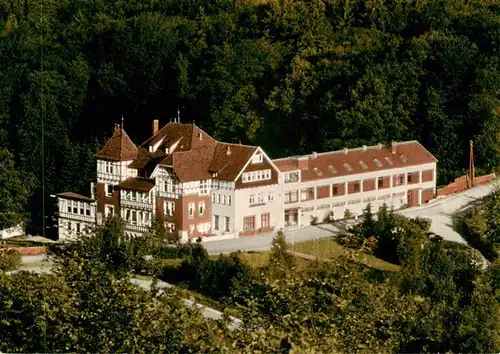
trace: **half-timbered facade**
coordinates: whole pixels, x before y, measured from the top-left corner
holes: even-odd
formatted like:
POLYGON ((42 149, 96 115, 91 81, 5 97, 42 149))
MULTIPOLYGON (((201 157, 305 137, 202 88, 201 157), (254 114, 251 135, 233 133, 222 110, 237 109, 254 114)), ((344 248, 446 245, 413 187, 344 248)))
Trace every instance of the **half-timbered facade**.
POLYGON ((73 193, 58 194, 59 214, 59 235, 61 239, 70 239, 89 231, 93 225, 101 224, 106 217, 117 214, 124 220, 126 234, 141 235, 149 229, 155 219, 161 221, 172 232, 178 233, 183 241, 195 238, 229 238, 267 233, 278 229, 308 224, 314 220, 343 218, 346 213, 360 214, 369 202, 375 207, 385 204, 397 208, 423 204, 434 197, 436 184, 436 159, 417 141, 394 143, 390 146, 381 145, 323 153, 272 160, 260 147, 218 142, 194 124, 169 123, 160 129, 156 119, 153 123, 152 137, 137 147, 122 128, 115 126, 112 136, 96 156, 97 180, 92 182, 91 196, 87 197, 73 193))

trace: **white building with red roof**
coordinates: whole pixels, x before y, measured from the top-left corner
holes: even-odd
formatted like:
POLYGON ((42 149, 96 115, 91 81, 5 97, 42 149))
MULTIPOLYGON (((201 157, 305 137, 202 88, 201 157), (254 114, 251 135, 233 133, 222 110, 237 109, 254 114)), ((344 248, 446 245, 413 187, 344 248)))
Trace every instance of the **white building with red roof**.
POLYGON ((388 147, 381 145, 271 160, 260 147, 218 142, 194 124, 169 123, 160 129, 155 119, 151 138, 139 146, 135 145, 122 128, 115 126, 112 136, 97 155, 97 181, 93 182, 90 197, 72 193, 58 193, 60 239, 71 239, 88 232, 110 215, 120 215, 124 221, 126 234, 140 235, 148 231, 155 219, 159 219, 173 232, 179 233, 183 241, 190 239, 217 239, 256 235, 283 228, 309 224, 314 219, 321 221, 327 217, 343 218, 347 210, 359 215, 369 202, 375 207, 386 204, 395 208, 424 204, 434 197, 436 185, 436 159, 417 141, 394 143, 388 147))

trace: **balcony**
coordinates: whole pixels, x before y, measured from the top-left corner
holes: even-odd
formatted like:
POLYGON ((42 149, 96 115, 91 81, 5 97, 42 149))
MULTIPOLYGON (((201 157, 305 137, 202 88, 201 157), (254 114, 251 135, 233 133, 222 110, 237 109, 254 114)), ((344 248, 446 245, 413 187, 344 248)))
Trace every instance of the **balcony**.
POLYGON ((61 219, 65 219, 79 221, 90 223, 95 223, 96 221, 96 217, 92 215, 87 215, 76 213, 69 213, 65 211, 59 211, 59 218, 61 219))
POLYGON ((140 232, 144 233, 149 231, 150 226, 148 225, 142 224, 138 224, 134 222, 126 221, 125 224, 125 230, 128 231, 140 232))
POLYGON ((151 210, 154 208, 154 203, 150 201, 141 201, 125 199, 121 199, 120 202, 122 207, 130 208, 134 209, 151 210))

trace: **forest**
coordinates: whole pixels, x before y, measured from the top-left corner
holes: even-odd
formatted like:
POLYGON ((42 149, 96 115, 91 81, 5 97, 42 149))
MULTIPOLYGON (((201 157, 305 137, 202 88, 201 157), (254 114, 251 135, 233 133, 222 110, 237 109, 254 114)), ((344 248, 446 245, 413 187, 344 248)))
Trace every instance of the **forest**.
POLYGON ((43 196, 70 190, 87 193, 96 168, 93 156, 123 116, 125 129, 134 141, 140 143, 149 136, 153 118, 166 123, 180 111, 181 122, 194 122, 215 137, 226 141, 260 145, 272 158, 401 140, 417 139, 439 159, 438 184, 444 184, 463 174, 468 165, 468 143, 474 140, 476 164, 479 171, 489 172, 500 166, 500 20, 500 4, 494 0, 151 0, 108 1, 100 0, 0 0, 0 147, 10 156, 28 191, 27 211, 31 216, 33 232, 40 232, 43 196))

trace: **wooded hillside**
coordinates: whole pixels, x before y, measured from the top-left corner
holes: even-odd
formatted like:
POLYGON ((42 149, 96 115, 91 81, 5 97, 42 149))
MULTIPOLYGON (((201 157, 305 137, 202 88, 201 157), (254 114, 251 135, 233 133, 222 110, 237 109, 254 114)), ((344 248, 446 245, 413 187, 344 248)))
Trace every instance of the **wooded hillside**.
MULTIPOLYGON (((94 170, 93 154, 123 114, 127 132, 136 143, 145 140, 150 132, 153 118, 167 123, 180 106, 182 122, 194 121, 209 133, 223 140, 261 145, 272 157, 329 150, 397 140, 419 139, 439 160, 439 185, 447 182, 467 169, 469 140, 474 139, 477 166, 488 171, 500 165, 500 56, 500 6, 497 1, 475 0, 466 2, 453 0, 384 1, 380 0, 271 0, 267 1, 151 0, 110 1, 96 0, 0 0, 0 146, 8 148, 25 174, 31 173, 41 185, 42 116, 44 121, 45 171, 46 192, 86 191, 94 170)), ((30 211, 40 211, 39 188, 34 191, 30 211)))

